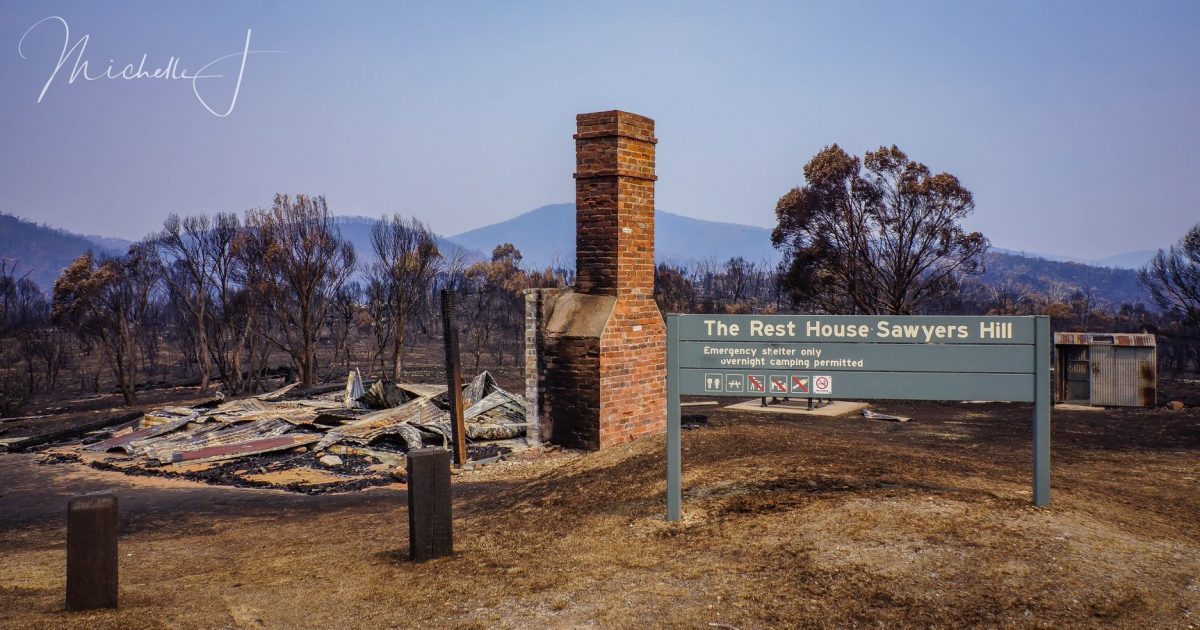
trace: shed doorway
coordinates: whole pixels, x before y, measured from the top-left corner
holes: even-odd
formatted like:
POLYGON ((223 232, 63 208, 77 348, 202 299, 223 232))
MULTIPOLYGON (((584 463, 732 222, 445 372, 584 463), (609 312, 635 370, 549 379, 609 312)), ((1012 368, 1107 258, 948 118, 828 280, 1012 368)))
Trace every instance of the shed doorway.
POLYGON ((1090 380, 1091 365, 1088 346, 1063 346, 1061 356, 1062 364, 1060 368, 1065 376, 1065 391, 1063 396, 1064 402, 1080 404, 1087 404, 1091 403, 1090 380))

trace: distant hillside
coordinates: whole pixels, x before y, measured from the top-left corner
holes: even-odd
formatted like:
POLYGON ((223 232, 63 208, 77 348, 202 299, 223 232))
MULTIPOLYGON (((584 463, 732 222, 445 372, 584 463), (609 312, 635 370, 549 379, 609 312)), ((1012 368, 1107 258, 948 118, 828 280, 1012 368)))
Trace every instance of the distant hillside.
POLYGON ((17 260, 17 273, 22 276, 26 273, 46 292, 50 291, 57 276, 70 262, 86 251, 92 250, 96 253, 109 253, 108 248, 100 246, 88 238, 59 229, 35 223, 12 215, 0 214, 0 257, 17 260))
MULTIPOLYGON (((739 256, 750 261, 766 261, 773 266, 779 261, 780 255, 770 244, 771 229, 696 219, 658 210, 656 214, 655 247, 657 260, 684 263, 702 259, 710 259, 720 262, 739 256)), ((487 253, 500 243, 512 242, 522 252, 526 266, 538 268, 554 263, 574 267, 575 249, 575 204, 555 204, 541 207, 504 221, 447 238, 465 247, 487 253)))
POLYGON ((985 284, 993 285, 1009 281, 1045 293, 1057 287, 1072 287, 1082 289, 1095 289, 1098 296, 1115 306, 1125 302, 1153 305, 1152 301, 1138 281, 1137 272, 1131 269, 1097 266, 1074 262, 1055 261, 1009 254, 993 249, 988 255, 986 270, 981 279, 985 284))
POLYGON ((118 237, 113 237, 94 235, 85 235, 83 236, 101 249, 116 253, 125 253, 134 241, 118 237))
MULTIPOLYGON (((982 278, 985 283, 993 284, 1010 280, 1041 292, 1054 288, 1095 289, 1098 296, 1109 303, 1140 302, 1150 305, 1150 299, 1138 282, 1136 271, 1125 266, 1141 266, 1154 252, 1134 252, 1106 258, 1091 264, 1071 261, 1067 257, 1027 255, 1000 248, 993 248, 988 257, 987 271, 982 278)), ((656 212, 656 260, 686 264, 697 260, 708 259, 721 262, 737 255, 752 261, 779 262, 779 253, 770 246, 770 229, 695 219, 660 210, 656 212)), ((522 252, 526 266, 537 268, 556 262, 570 268, 574 263, 575 204, 555 204, 542 207, 498 223, 448 237, 462 246, 487 253, 498 244, 511 241, 522 252)))
MULTIPOLYGON (((375 258, 373 252, 371 237, 372 227, 377 223, 379 219, 359 216, 339 216, 334 218, 343 238, 347 239, 354 245, 360 265, 369 265, 375 258)), ((439 250, 445 258, 458 254, 465 256, 468 260, 473 262, 485 258, 480 251, 473 251, 438 235, 436 239, 439 250)), ((486 250, 490 255, 491 248, 486 250)))
POLYGON ((990 250, 996 253, 1009 254, 1021 257, 1057 262, 1072 262, 1101 267, 1112 267, 1135 270, 1144 267, 1156 254, 1158 250, 1138 250, 1110 256, 1098 259, 1086 259, 1035 252, 1030 252, 994 247, 990 250))
POLYGON ((1147 265, 1153 258, 1157 254, 1157 250, 1138 250, 1136 251, 1119 254, 1095 260, 1090 263, 1097 266, 1110 267, 1114 267, 1126 269, 1139 269, 1147 265))
MULTIPOLYGON (((526 268, 540 268, 552 264, 574 267, 574 204, 556 204, 539 208, 508 220, 438 240, 438 246, 445 256, 459 253, 471 261, 484 259, 498 243, 512 242, 522 251, 526 268)), ((1133 270, 1019 255, 1011 251, 993 247, 983 279, 988 285, 1009 281, 1043 292, 1065 288, 1095 288, 1098 296, 1112 304, 1127 302, 1150 303, 1133 270)), ((656 259, 685 265, 700 260, 722 262, 736 256, 773 265, 779 260, 779 253, 770 246, 770 230, 766 228, 701 220, 658 210, 656 214, 656 259)), ((89 249, 98 253, 122 254, 130 244, 128 240, 99 236, 83 236, 0 213, 0 257, 17 259, 20 272, 29 272, 32 279, 48 292, 57 276, 70 261, 89 249)), ((355 247, 364 266, 373 261, 370 232, 377 218, 345 216, 335 218, 340 231, 355 247)), ((1139 258, 1148 252, 1135 252, 1105 259, 1139 258)))

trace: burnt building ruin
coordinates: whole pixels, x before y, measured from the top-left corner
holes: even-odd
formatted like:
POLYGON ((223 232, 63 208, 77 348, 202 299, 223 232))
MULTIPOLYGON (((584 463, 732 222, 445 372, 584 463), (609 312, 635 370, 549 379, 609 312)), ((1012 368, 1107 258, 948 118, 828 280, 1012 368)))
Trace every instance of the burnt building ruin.
POLYGON ((655 151, 654 120, 619 110, 577 115, 576 152, 576 286, 572 289, 534 289, 526 293, 526 385, 530 436, 571 447, 599 449, 665 430, 665 325, 653 297, 654 275, 654 213, 655 151))

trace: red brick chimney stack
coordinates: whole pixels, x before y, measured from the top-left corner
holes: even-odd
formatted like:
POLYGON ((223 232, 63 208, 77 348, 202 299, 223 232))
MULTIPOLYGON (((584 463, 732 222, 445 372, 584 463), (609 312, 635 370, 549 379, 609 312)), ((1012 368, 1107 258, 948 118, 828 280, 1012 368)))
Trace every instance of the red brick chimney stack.
POLYGON ((654 264, 654 209, 655 153, 654 120, 619 110, 577 115, 578 131, 575 135, 577 158, 576 186, 577 266, 578 289, 581 293, 652 299, 654 264))

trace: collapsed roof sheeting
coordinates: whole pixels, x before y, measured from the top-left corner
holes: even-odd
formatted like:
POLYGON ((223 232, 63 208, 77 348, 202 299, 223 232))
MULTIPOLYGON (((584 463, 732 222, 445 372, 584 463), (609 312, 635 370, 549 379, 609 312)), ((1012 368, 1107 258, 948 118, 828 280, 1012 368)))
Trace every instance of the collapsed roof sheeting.
POLYGON ((101 451, 123 450, 130 455, 134 454, 135 444, 166 434, 182 427, 195 416, 190 415, 177 418, 163 422, 145 426, 146 418, 152 417, 150 413, 142 421, 143 427, 103 441, 87 446, 84 450, 101 451))
MULTIPOLYGON (((123 426, 103 440, 83 448, 90 451, 107 452, 120 451, 131 457, 147 459, 153 465, 178 465, 227 460, 312 445, 314 451, 334 447, 365 447, 402 452, 432 444, 449 445, 451 437, 451 420, 445 386, 397 384, 377 381, 371 388, 365 387, 360 374, 353 372, 344 386, 322 386, 303 390, 291 385, 261 396, 231 401, 216 400, 197 407, 169 407, 149 412, 134 424, 123 426), (371 391, 394 393, 390 400, 404 400, 402 404, 382 409, 369 410, 363 400, 371 391)), ((492 375, 484 371, 463 387, 464 418, 468 440, 510 440, 525 434, 525 398, 500 388, 492 375)))
POLYGON ((256 421, 231 427, 225 426, 219 423, 209 423, 193 431, 171 435, 158 440, 144 442, 135 454, 143 454, 164 463, 170 463, 177 454, 211 447, 234 444, 251 440, 280 436, 292 430, 292 424, 278 419, 256 421))
POLYGON ((467 437, 471 439, 509 439, 525 434, 526 420, 525 399, 497 387, 464 411, 467 437))
MULTIPOLYGON (((463 397, 463 403, 465 407, 469 409, 490 393, 500 389, 494 378, 486 370, 475 377, 471 382, 464 386, 463 397)), ((443 393, 446 391, 444 387, 439 393, 443 393)))
MULTIPOLYGON (((318 448, 342 441, 365 446, 387 435, 393 435, 403 440, 409 448, 417 448, 429 438, 444 444, 451 434, 451 421, 445 387, 434 391, 425 389, 426 395, 401 405, 369 414, 358 421, 330 430, 319 443, 318 448)), ((509 439, 525 434, 525 399, 500 388, 493 377, 486 370, 463 387, 464 419, 467 439, 478 440, 509 439)))
POLYGON ((175 452, 171 461, 175 463, 194 463, 218 461, 288 449, 313 443, 320 438, 314 434, 289 434, 248 440, 234 443, 213 445, 185 452, 175 452))
POLYGON ((416 441, 411 425, 431 425, 439 423, 448 423, 449 413, 436 403, 432 397, 423 397, 392 408, 380 410, 369 414, 357 421, 329 430, 318 444, 318 448, 343 441, 361 445, 366 445, 388 433, 396 434, 403 438, 410 448, 419 448, 420 442, 416 441))

